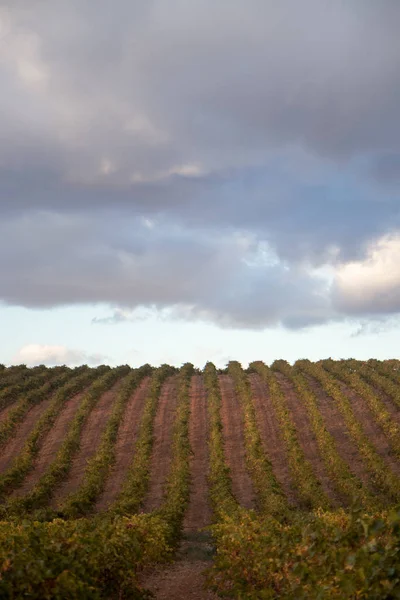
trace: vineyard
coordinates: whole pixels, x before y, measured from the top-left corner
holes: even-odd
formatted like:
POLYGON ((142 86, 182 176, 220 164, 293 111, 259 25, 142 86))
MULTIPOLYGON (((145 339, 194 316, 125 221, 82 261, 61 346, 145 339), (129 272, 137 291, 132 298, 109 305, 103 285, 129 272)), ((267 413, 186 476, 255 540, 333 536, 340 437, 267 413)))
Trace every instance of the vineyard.
MULTIPOLYGON (((187 363, 179 369, 169 366, 117 367, 0 367, 0 598, 65 599, 148 598, 159 573, 168 579, 168 568, 178 580, 178 566, 197 550, 202 557, 193 559, 184 585, 190 585, 197 562, 206 586, 199 598, 392 598, 400 597, 400 361, 327 360, 314 363, 302 359, 293 365, 277 360, 270 367, 258 360, 245 369, 234 360, 222 371, 209 362, 202 371, 187 363)), ((192 598, 188 586, 183 597, 192 598)))

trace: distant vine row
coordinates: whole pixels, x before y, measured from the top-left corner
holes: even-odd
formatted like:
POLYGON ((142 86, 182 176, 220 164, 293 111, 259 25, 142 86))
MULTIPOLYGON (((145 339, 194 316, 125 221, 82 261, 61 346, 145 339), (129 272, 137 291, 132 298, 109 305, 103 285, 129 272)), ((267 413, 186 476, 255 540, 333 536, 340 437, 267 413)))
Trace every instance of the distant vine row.
POLYGON ((270 514, 282 514, 287 508, 287 503, 284 494, 273 473, 272 466, 265 453, 262 443, 250 386, 248 379, 239 362, 235 361, 230 361, 228 367, 228 373, 232 378, 242 409, 244 420, 244 431, 246 454, 246 460, 247 466, 258 494, 260 506, 263 512, 270 514))
POLYGON ((65 518, 80 517, 88 513, 104 488, 106 479, 115 460, 115 446, 119 428, 129 399, 142 380, 152 372, 152 368, 148 364, 129 372, 120 389, 100 442, 98 450, 86 466, 83 482, 76 492, 69 495, 64 501, 59 511, 65 518))
POLYGON ((287 405, 286 398, 272 370, 259 360, 250 364, 249 367, 258 373, 268 386, 272 403, 279 425, 282 438, 284 441, 288 456, 289 468, 292 474, 293 480, 305 507, 330 507, 330 502, 323 490, 320 482, 315 475, 311 464, 306 458, 299 442, 295 425, 287 405))
POLYGON ((324 419, 318 406, 318 402, 316 394, 312 391, 306 378, 300 370, 293 368, 286 361, 280 360, 273 363, 272 368, 283 373, 294 386, 299 397, 302 401, 307 412, 326 469, 338 490, 351 502, 358 505, 360 502, 365 506, 370 507, 373 502, 372 496, 363 485, 362 481, 357 478, 351 471, 346 462, 340 457, 335 440, 326 427, 324 419))
POLYGON ((60 448, 51 464, 35 486, 28 494, 21 498, 10 499, 4 509, 10 514, 19 514, 46 506, 58 485, 66 478, 72 465, 72 461, 80 446, 80 440, 83 427, 90 413, 103 393, 112 387, 118 379, 129 372, 129 367, 124 366, 113 369, 104 366, 105 373, 91 385, 84 395, 79 407, 69 427, 68 432, 60 448))
POLYGON ((105 370, 103 366, 96 369, 90 369, 85 366, 71 371, 71 379, 66 382, 61 388, 56 391, 47 410, 41 415, 27 439, 21 451, 14 460, 12 465, 5 473, 0 476, 0 497, 9 494, 22 483, 24 479, 34 465, 34 459, 38 453, 45 435, 49 432, 66 401, 76 394, 80 392, 105 370))
POLYGON ((345 421, 346 427, 357 446, 362 457, 365 461, 371 474, 372 483, 378 488, 383 489, 388 497, 395 502, 400 498, 400 481, 392 472, 388 470, 384 461, 378 454, 373 444, 365 433, 361 424, 354 414, 349 398, 342 392, 339 382, 318 363, 312 363, 307 360, 302 360, 296 362, 296 367, 318 380, 328 395, 334 399, 345 421))
POLYGON ((390 441, 392 448, 399 459, 400 456, 400 427, 393 419, 382 400, 372 387, 358 375, 359 374, 349 367, 346 362, 338 361, 326 360, 322 362, 322 367, 343 381, 366 401, 373 415, 376 422, 380 425, 390 441))
POLYGON ((150 461, 153 444, 153 438, 154 418, 157 410, 160 392, 162 385, 167 378, 176 372, 175 368, 168 365, 163 365, 154 372, 152 377, 149 390, 142 415, 132 461, 125 479, 123 487, 115 502, 110 508, 113 513, 125 515, 132 515, 138 511, 144 499, 148 486, 150 471, 150 461))

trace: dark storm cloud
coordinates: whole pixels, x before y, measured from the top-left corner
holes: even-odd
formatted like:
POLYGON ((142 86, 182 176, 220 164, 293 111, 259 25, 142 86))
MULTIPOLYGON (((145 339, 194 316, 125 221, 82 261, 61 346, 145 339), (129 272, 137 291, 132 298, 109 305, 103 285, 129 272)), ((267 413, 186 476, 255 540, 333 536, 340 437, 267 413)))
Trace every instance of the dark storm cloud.
POLYGON ((392 0, 341 2, 322 0, 293 1, 233 0, 229 5, 205 1, 99 2, 82 1, 26 2, 0 2, 0 207, 3 215, 0 296, 5 302, 33 306, 52 306, 65 303, 102 302, 133 308, 144 305, 170 309, 190 318, 207 318, 227 326, 258 327, 280 322, 294 328, 345 315, 349 305, 343 285, 332 297, 314 268, 325 264, 339 266, 350 260, 363 260, 372 241, 399 228, 398 170, 400 151, 400 39, 398 35, 400 5, 392 0), (274 256, 273 265, 260 260, 265 245, 274 256))
MULTIPOLYGON (((147 306, 162 310, 170 309, 170 315, 183 318, 212 320, 226 326, 257 328, 261 326, 274 325, 282 321, 294 326, 314 324, 330 317, 326 304, 324 281, 310 276, 297 268, 289 268, 271 261, 255 241, 232 234, 218 239, 206 231, 184 231, 164 221, 155 225, 133 219, 128 222, 112 214, 85 218, 57 217, 41 213, 32 218, 10 220, 0 225, 0 270, 4 275, 0 282, 0 295, 7 303, 32 307, 54 306, 66 304, 95 303, 99 300, 130 309, 147 306)), ((123 313, 117 311, 118 317, 118 321, 123 321, 123 313)))

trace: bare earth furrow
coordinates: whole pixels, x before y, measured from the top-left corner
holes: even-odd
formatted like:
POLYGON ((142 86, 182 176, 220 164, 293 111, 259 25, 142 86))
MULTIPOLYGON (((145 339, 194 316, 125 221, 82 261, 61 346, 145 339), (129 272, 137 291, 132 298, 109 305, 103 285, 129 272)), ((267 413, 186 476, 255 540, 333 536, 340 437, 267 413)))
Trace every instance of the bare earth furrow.
POLYGON ((51 502, 51 506, 55 508, 59 507, 65 497, 78 490, 82 482, 87 464, 95 453, 100 442, 101 436, 105 428, 120 386, 122 380, 118 380, 113 387, 102 395, 87 419, 82 431, 81 440, 79 451, 72 461, 72 465, 67 479, 56 489, 51 502))
POLYGON ((105 510, 114 502, 121 490, 127 472, 131 463, 145 401, 149 390, 150 381, 150 377, 146 377, 132 394, 128 402, 123 419, 118 431, 117 440, 115 446, 115 462, 105 485, 104 490, 97 502, 95 508, 96 512, 105 510))
POLYGON ((355 444, 348 433, 344 419, 335 402, 325 391, 319 382, 305 373, 305 376, 311 389, 315 394, 318 400, 318 406, 324 420, 326 429, 336 441, 336 447, 339 455, 347 464, 354 475, 361 480, 364 485, 368 487, 370 480, 370 475, 366 466, 355 444))
POLYGON ((0 410, 0 423, 4 422, 7 418, 10 412, 15 408, 16 402, 17 401, 13 401, 12 403, 0 410))
POLYGON ((250 373, 249 379, 261 437, 265 452, 272 465, 273 472, 277 480, 285 494, 289 503, 296 506, 298 502, 294 485, 290 474, 287 456, 283 440, 280 434, 279 425, 274 410, 269 393, 268 386, 257 373, 250 373))
POLYGON ((393 421, 400 425, 400 406, 396 405, 391 396, 375 384, 368 382, 368 384, 376 395, 377 395, 382 402, 385 408, 389 414, 393 421))
POLYGON ((255 508, 255 493, 251 479, 246 468, 244 433, 244 427, 240 403, 235 391, 234 384, 230 376, 226 375, 220 375, 219 379, 221 395, 221 416, 223 428, 223 433, 225 454, 227 463, 230 470, 232 482, 232 490, 238 502, 245 508, 255 508))
POLYGON ((184 522, 184 531, 192 531, 205 527, 210 524, 212 515, 208 494, 208 486, 207 477, 209 456, 208 455, 208 433, 207 393, 204 384, 203 377, 199 375, 194 375, 191 380, 190 395, 190 409, 189 438, 192 451, 192 455, 190 460, 191 482, 191 489, 189 503, 184 522))
POLYGON ((285 395, 286 402, 296 428, 297 436, 305 457, 310 463, 315 474, 320 482, 325 493, 334 504, 338 505, 342 503, 343 499, 341 499, 330 478, 326 470, 323 459, 320 453, 317 441, 313 432, 312 427, 304 406, 291 383, 283 373, 275 372, 275 375, 285 395))
POLYGON ((4 472, 9 468, 16 457, 21 451, 25 443, 27 438, 33 429, 37 421, 48 407, 51 401, 51 397, 50 397, 34 405, 27 413, 23 421, 20 423, 12 437, 1 451, 0 460, 0 473, 4 472))
POLYGON ((24 481, 23 485, 12 493, 12 497, 21 497, 31 491, 48 468, 63 442, 68 429, 83 396, 83 392, 77 394, 68 400, 63 407, 60 413, 56 419, 53 426, 46 436, 44 440, 34 464, 33 468, 24 481))
POLYGON ((156 415, 154 423, 154 441, 150 466, 150 478, 148 492, 143 507, 144 512, 150 512, 158 508, 161 504, 163 498, 164 488, 169 473, 172 456, 172 446, 173 427, 177 402, 177 380, 176 376, 172 376, 164 382, 161 391, 156 415))
POLYGON ((375 420, 373 414, 365 400, 341 381, 337 380, 341 390, 350 400, 352 408, 357 419, 362 426, 365 433, 374 446, 378 453, 386 463, 391 470, 398 475, 400 475, 400 464, 392 452, 388 438, 382 429, 375 420))

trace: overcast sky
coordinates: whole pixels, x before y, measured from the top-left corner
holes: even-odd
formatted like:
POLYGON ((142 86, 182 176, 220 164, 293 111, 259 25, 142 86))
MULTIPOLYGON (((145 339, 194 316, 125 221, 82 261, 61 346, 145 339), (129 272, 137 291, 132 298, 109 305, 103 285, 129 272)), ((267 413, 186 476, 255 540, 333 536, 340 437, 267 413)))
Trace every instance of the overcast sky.
POLYGON ((192 361, 201 366, 208 358, 222 364, 231 357, 241 360, 335 356, 398 356, 400 289, 400 9, 399 0, 233 0, 217 2, 206 0, 96 0, 0 0, 0 361, 7 364, 127 362, 131 364, 192 361))

